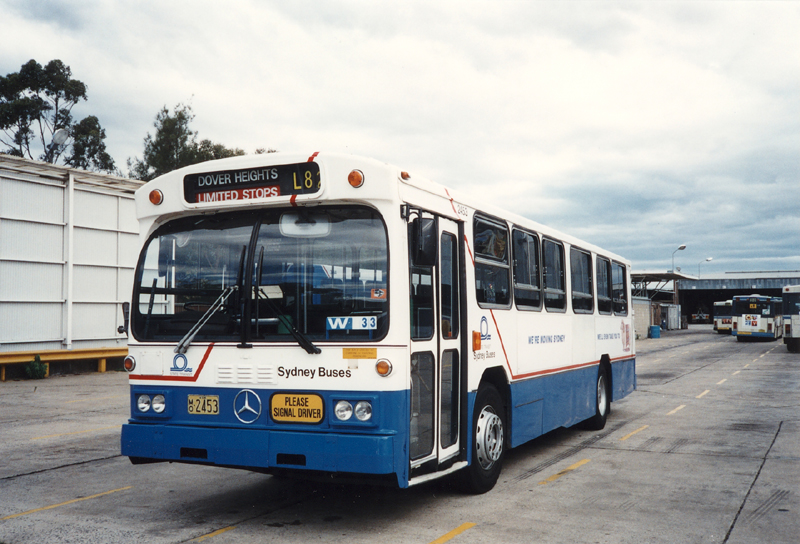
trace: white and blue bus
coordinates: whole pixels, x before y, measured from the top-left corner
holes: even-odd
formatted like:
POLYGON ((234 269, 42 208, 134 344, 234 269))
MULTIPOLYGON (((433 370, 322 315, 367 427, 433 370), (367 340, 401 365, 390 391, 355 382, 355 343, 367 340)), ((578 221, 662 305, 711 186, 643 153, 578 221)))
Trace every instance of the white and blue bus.
POLYGON ((497 481, 505 451, 557 428, 577 425, 601 430, 610 412, 610 404, 636 389, 629 262, 617 255, 374 160, 334 154, 307 154, 273 154, 230 158, 183 168, 149 182, 135 193, 142 246, 136 270, 129 324, 130 420, 122 428, 122 453, 136 463, 167 461, 242 468, 267 473, 386 482, 403 488, 457 472, 468 491, 487 492, 497 481))
POLYGON ((800 285, 794 285, 792 286, 785 286, 782 291, 783 310, 784 338, 784 342, 787 346, 788 351, 795 353, 800 352, 800 285))
POLYGON ((770 340, 776 340, 782 336, 782 303, 781 298, 754 294, 748 295, 734 296, 732 300, 732 328, 731 333, 739 341, 751 338, 764 338, 770 340))
POLYGON ((715 331, 720 334, 731 334, 732 324, 732 300, 714 302, 713 307, 714 316, 713 317, 713 327, 715 331))

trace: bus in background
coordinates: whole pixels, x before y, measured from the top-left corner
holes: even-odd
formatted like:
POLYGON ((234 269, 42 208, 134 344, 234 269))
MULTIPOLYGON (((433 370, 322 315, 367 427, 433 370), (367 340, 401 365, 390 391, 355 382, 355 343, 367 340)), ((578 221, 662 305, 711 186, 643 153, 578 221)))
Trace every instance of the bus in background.
POLYGON ((782 289, 783 310, 784 336, 784 342, 787 346, 789 352, 797 353, 800 352, 800 285, 786 286, 782 289))
POLYGON ((731 334, 732 322, 732 300, 714 302, 713 307, 714 316, 713 320, 714 324, 712 328, 720 334, 731 334))
POLYGON ((152 180, 135 194, 142 239, 130 309, 128 358, 131 418, 122 428, 121 450, 133 463, 176 462, 240 468, 268 473, 389 483, 404 488, 454 473, 471 493, 485 493, 496 484, 506 450, 560 427, 604 428, 612 403, 634 391, 636 383, 629 262, 618 255, 377 161, 343 154, 273 154, 224 159, 186 167, 152 180))
POLYGON ((782 322, 782 305, 781 298, 757 295, 734 296, 732 300, 732 335, 737 337, 737 341, 749 338, 764 338, 772 340, 776 340, 782 336, 783 329, 782 322))

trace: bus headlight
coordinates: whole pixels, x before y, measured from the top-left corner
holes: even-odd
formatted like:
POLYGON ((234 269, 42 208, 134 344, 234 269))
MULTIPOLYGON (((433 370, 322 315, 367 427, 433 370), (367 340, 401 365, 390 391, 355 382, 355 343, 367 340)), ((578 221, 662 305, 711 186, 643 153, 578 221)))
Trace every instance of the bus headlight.
POLYGON ((150 410, 151 406, 151 399, 149 395, 142 394, 137 397, 137 407, 140 412, 146 412, 150 410))
POLYGON ((152 408, 154 412, 159 414, 163 413, 166 407, 166 401, 164 395, 160 394, 156 394, 152 399, 152 408))
POLYGON ((345 421, 350 419, 353 413, 353 408, 350 402, 343 400, 336 402, 334 411, 336 416, 338 420, 345 421))
POLYGON ((372 406, 369 402, 365 401, 361 401, 356 404, 354 411, 356 418, 360 421, 365 422, 370 420, 372 416, 372 406))

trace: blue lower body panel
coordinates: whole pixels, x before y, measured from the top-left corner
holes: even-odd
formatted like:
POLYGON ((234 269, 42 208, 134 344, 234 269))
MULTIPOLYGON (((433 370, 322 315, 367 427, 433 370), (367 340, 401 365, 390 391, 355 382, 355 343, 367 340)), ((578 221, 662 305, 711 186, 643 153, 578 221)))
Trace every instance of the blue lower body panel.
MULTIPOLYGON (((598 366, 594 365, 578 369, 544 376, 512 383, 510 387, 512 415, 510 440, 511 446, 515 447, 559 427, 568 427, 592 417, 596 409, 596 382, 598 374, 598 366)), ((611 396, 610 401, 616 401, 630 394, 636 387, 635 358, 612 362, 611 367, 611 396)))
POLYGON ((400 488, 408 486, 408 391, 378 392, 319 391, 311 394, 320 398, 323 404, 321 419, 316 423, 284 423, 273 419, 270 406, 275 390, 209 388, 170 385, 132 385, 131 390, 131 420, 121 428, 121 454, 142 462, 165 461, 204 464, 264 471, 281 470, 299 470, 387 477, 394 475, 400 488), (349 400, 353 405, 359 400, 369 401, 373 408, 373 417, 364 423, 352 417, 350 421, 338 422, 334 416, 334 406, 338 399, 349 400), (187 395, 208 395, 217 400, 218 414, 200 415, 188 412, 187 395), (159 413, 149 410, 139 411, 136 400, 138 395, 164 395, 166 408, 159 413), (258 413, 251 422, 238 419, 237 412, 243 412, 241 395, 244 391, 258 413))
POLYGON ((246 468, 291 468, 333 472, 376 474, 390 474, 395 472, 395 436, 371 436, 328 433, 324 434, 252 429, 202 428, 153 424, 129 424, 123 425, 121 438, 123 455, 153 460, 199 462, 227 466, 236 466, 246 468))

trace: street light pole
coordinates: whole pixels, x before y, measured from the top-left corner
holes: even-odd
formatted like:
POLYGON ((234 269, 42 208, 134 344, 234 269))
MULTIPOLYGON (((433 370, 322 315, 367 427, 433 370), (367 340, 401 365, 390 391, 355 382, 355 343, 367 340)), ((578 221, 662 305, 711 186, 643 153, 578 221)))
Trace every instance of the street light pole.
POLYGON ((709 257, 704 260, 699 262, 698 265, 698 280, 700 277, 700 265, 705 262, 711 261, 713 258, 714 257, 709 257))
POLYGON ((671 272, 674 272, 675 268, 674 261, 674 256, 676 252, 682 250, 686 249, 686 245, 685 244, 681 244, 676 250, 672 252, 672 267, 671 272))
MULTIPOLYGON (((673 304, 677 306, 679 303, 677 284, 676 280, 673 277, 673 304)), ((681 244, 676 250, 672 252, 672 265, 671 274, 675 272, 674 258, 675 252, 686 249, 686 244, 681 244)))

